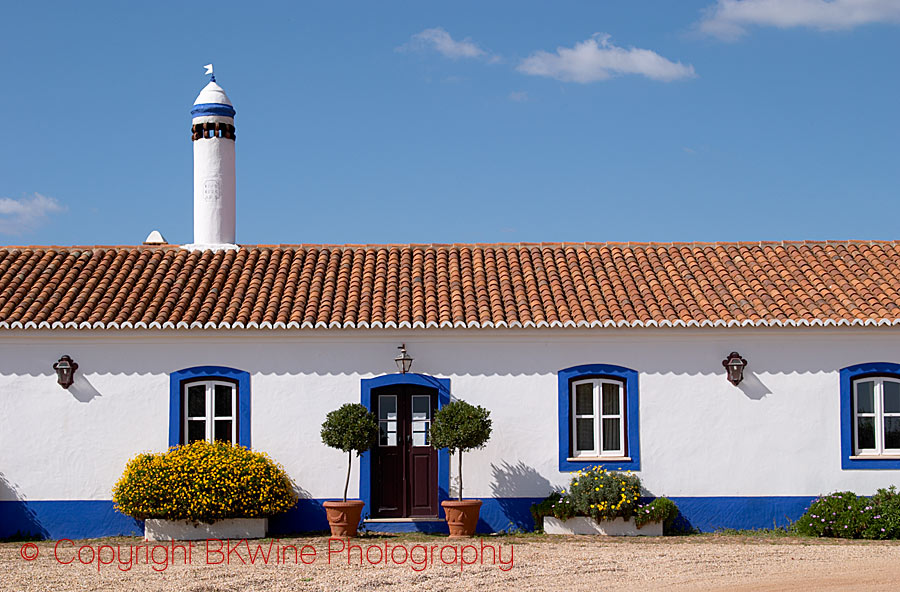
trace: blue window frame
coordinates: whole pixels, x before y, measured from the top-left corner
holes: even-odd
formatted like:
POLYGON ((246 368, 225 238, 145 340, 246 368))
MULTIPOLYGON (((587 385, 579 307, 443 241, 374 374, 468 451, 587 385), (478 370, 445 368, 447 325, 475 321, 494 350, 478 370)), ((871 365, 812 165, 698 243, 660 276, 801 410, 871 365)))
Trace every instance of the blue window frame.
MULTIPOLYGON (((860 438, 857 432, 860 420, 866 423, 870 419, 880 436, 885 436, 884 420, 894 421, 892 415, 893 408, 883 407, 886 402, 888 406, 896 405, 893 401, 888 402, 880 387, 900 379, 900 364, 885 362, 874 362, 849 366, 840 370, 841 467, 846 470, 855 469, 893 470, 900 469, 900 458, 883 449, 887 447, 879 443, 875 451, 860 450, 860 438), (866 394, 871 401, 861 402, 854 396, 855 390, 863 385, 868 387, 874 392, 866 394)), ((864 443, 862 448, 869 448, 870 443, 864 443)), ((876 435, 868 437, 875 441, 876 435)))
POLYGON ((619 366, 603 364, 588 364, 563 369, 558 372, 558 407, 559 471, 569 472, 597 465, 609 469, 640 471, 639 418, 639 392, 637 371, 619 366), (594 414, 595 430, 600 431, 599 422, 605 419, 622 432, 624 443, 624 456, 606 459, 601 454, 596 457, 576 457, 573 426, 575 419, 573 404, 573 389, 576 384, 586 384, 595 383, 594 414), (624 398, 624 404, 614 410, 602 411, 601 407, 605 404, 600 393, 603 384, 612 385, 619 384, 623 390, 619 397, 624 398), (615 424, 616 416, 625 425, 615 424), (624 419, 620 418, 624 409, 624 419), (609 419, 604 417, 610 412, 609 419))
POLYGON ((170 376, 170 395, 169 446, 176 446, 185 442, 187 438, 184 427, 186 423, 184 405, 182 394, 185 385, 194 382, 204 381, 208 382, 215 381, 234 385, 237 390, 235 397, 237 401, 237 424, 236 428, 237 438, 236 443, 247 448, 251 447, 250 427, 251 392, 250 387, 250 376, 248 372, 227 367, 215 366, 198 366, 173 372, 170 376))

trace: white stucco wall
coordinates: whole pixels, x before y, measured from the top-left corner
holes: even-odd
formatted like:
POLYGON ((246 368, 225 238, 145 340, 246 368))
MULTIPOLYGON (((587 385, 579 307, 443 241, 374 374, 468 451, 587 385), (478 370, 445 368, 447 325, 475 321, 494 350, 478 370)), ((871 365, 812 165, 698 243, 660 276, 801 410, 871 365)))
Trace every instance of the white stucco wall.
MULTIPOLYGON (((317 499, 341 495, 345 456, 320 444, 319 429, 326 413, 343 403, 360 401, 360 379, 395 372, 396 345, 404 341, 415 360, 412 371, 450 379, 453 396, 490 408, 496 431, 485 449, 467 454, 464 464, 467 497, 543 496, 552 485, 566 485, 569 476, 558 471, 557 370, 581 364, 600 363, 626 366, 639 371, 641 478, 651 494, 675 496, 753 496, 812 495, 846 488, 863 494, 900 481, 900 470, 841 470, 838 369, 852 364, 877 361, 900 362, 897 328, 746 329, 686 329, 342 331, 153 331, 4 331, 0 338, 0 499, 59 500, 105 500, 128 459, 140 452, 166 450, 169 425, 169 372, 197 365, 231 366, 251 373, 252 405, 251 444, 281 462, 306 494, 317 499), (720 360, 737 350, 749 361, 745 381, 737 388, 727 382, 720 360), (58 386, 51 364, 66 353, 80 365, 75 384, 67 391, 58 386)), ((358 491, 359 464, 355 462, 350 491, 358 491)))

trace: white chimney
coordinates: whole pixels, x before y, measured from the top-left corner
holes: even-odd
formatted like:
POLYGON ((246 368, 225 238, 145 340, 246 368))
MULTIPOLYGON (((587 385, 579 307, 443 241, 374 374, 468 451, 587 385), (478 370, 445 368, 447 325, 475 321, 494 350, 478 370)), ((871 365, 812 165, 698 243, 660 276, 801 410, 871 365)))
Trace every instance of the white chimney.
POLYGON ((201 92, 195 101, 192 110, 192 132, 194 163, 194 231, 193 244, 184 246, 190 249, 235 249, 235 144, 234 109, 224 90, 216 83, 214 75, 210 82, 201 92))

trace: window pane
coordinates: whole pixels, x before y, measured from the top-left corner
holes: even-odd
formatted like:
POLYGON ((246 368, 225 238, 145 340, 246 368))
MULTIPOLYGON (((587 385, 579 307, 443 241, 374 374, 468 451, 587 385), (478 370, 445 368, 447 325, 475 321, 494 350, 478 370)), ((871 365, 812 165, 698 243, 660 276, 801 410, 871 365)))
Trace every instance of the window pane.
POLYGON ((621 419, 602 419, 602 426, 603 432, 602 436, 603 444, 603 451, 619 451, 621 447, 619 429, 621 419))
POLYGON ((857 395, 857 412, 862 413, 874 413, 874 381, 861 381, 856 383, 857 395))
POLYGON ((594 449, 594 423, 592 419, 576 419, 576 450, 589 451, 594 449))
POLYGON ((200 440, 205 440, 206 436, 205 428, 207 423, 203 420, 192 420, 188 422, 188 434, 187 443, 191 443, 200 440))
POLYGON ((620 415, 619 394, 619 385, 607 383, 602 383, 602 415, 620 415))
POLYGON ((859 449, 874 449, 875 447, 874 417, 859 417, 857 420, 857 441, 859 449))
POLYGON ((900 413, 900 383, 889 381, 883 381, 884 397, 884 413, 900 413))
POLYGON ((216 416, 223 417, 232 417, 232 401, 233 387, 222 385, 215 385, 215 402, 214 407, 216 416))
POLYGON ((232 442, 232 420, 215 420, 214 439, 218 441, 232 442))
POLYGON ((576 415, 593 415, 593 384, 587 383, 575 385, 575 409, 576 415))
POLYGON ((884 417, 885 441, 884 447, 888 449, 900 449, 900 417, 884 417))
POLYGON ((412 396, 412 420, 425 420, 429 419, 430 407, 430 396, 412 396))
POLYGON ((390 395, 381 395, 379 398, 379 419, 384 420, 394 420, 397 418, 396 411, 396 396, 390 395))
POLYGON ((206 388, 204 384, 189 386, 188 389, 188 417, 205 417, 206 413, 206 388))

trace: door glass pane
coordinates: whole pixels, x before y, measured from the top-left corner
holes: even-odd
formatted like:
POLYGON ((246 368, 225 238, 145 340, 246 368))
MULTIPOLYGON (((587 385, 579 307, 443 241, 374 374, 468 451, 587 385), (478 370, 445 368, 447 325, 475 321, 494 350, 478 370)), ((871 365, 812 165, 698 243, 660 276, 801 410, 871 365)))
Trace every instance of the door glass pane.
POLYGON ((397 397, 394 395, 380 395, 378 399, 379 427, 379 446, 397 446, 397 397))
POLYGON ((900 417, 884 417, 885 442, 884 447, 888 449, 900 449, 900 417))
POLYGON ((857 403, 857 413, 874 413, 874 381, 859 381, 856 383, 857 403))
POLYGON ((412 420, 425 420, 429 419, 430 407, 430 396, 424 395, 412 396, 412 420))
POLYGON ((214 406, 216 417, 232 417, 232 403, 233 387, 225 385, 215 385, 214 406))
POLYGON ((216 420, 214 426, 214 439, 218 441, 232 442, 232 420, 216 420))
POLYGON ((900 413, 900 383, 889 381, 883 381, 884 397, 884 413, 900 413))
POLYGON ((589 383, 577 384, 575 390, 575 409, 576 415, 593 415, 593 384, 589 383))
POLYGON ((602 383, 602 415, 620 415, 619 394, 620 385, 608 383, 602 383))
POLYGON ((396 421, 379 421, 379 446, 396 446, 397 444, 396 421))
POLYGON ((396 410, 397 400, 395 395, 379 395, 379 419, 384 420, 397 420, 397 408, 396 410))
POLYGON ((875 447, 874 417, 859 417, 857 420, 857 444, 860 449, 874 449, 875 447))
POLYGON ((412 446, 428 446, 428 426, 430 422, 426 421, 413 421, 412 426, 412 446))
POLYGON ((205 440, 206 436, 206 424, 205 420, 188 420, 188 434, 187 443, 191 443, 200 440, 205 440))
POLYGON ((621 450, 619 429, 621 420, 617 418, 613 419, 602 419, 602 431, 603 451, 617 451, 621 450))
POLYGON ((576 419, 576 449, 582 451, 589 451, 594 449, 594 421, 591 419, 576 419))
POLYGON ((206 417, 206 387, 202 384, 198 385, 193 385, 188 387, 187 391, 188 417, 206 417))

